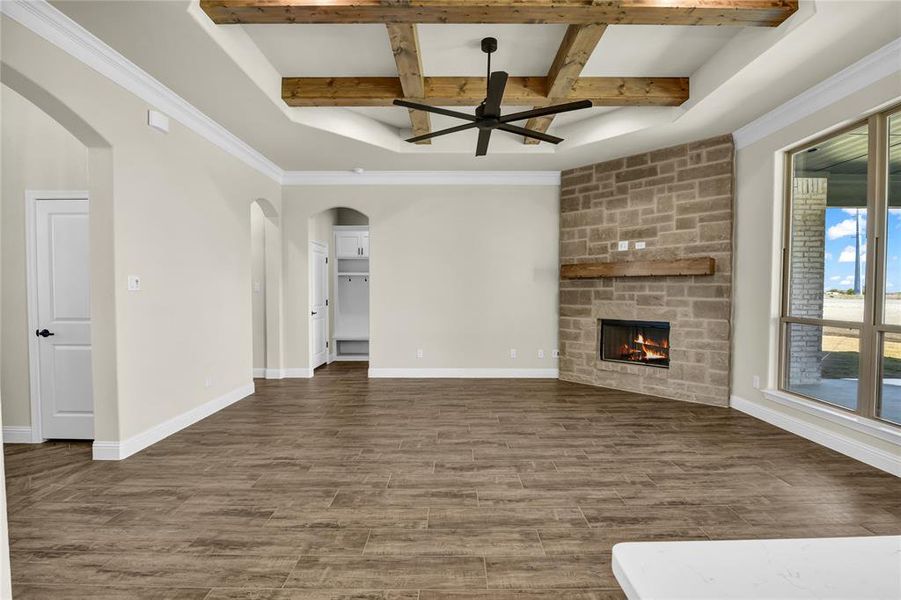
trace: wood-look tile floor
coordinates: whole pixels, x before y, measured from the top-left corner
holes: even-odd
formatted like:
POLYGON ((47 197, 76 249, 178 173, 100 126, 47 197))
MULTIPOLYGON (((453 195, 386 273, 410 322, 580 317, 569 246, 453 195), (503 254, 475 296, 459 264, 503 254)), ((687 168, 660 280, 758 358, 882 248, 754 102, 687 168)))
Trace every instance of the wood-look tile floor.
POLYGON ((610 570, 611 546, 620 541, 872 535, 901 533, 901 480, 734 411, 552 381, 506 380, 367 380, 364 365, 337 363, 319 371, 313 380, 258 381, 256 394, 122 462, 91 462, 89 443, 5 446, 13 582, 16 599, 267 600, 591 600, 623 598, 610 570))

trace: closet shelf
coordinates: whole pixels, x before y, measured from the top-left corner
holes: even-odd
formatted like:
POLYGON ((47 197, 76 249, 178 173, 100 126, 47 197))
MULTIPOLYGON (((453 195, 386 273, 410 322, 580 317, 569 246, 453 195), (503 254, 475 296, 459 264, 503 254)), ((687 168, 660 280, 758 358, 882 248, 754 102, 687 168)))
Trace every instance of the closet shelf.
POLYGON ((369 276, 369 272, 338 272, 337 275, 340 276, 369 276))
POLYGON ((336 335, 332 337, 336 341, 369 341, 369 335, 336 335))

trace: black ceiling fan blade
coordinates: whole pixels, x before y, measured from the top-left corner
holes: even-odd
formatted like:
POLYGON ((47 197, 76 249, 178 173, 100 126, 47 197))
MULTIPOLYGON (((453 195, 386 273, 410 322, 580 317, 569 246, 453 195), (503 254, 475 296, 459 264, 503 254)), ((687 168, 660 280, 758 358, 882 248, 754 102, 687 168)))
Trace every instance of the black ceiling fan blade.
POLYGON ((497 127, 501 130, 546 142, 554 144, 558 144, 564 140, 561 138, 526 128, 508 124, 502 124, 497 127))
POLYGON ((477 123, 471 122, 462 125, 437 131, 407 139, 406 142, 415 143, 437 137, 462 131, 476 127, 477 123))
POLYGON ((583 100, 574 102, 539 108, 503 116, 500 120, 503 123, 546 116, 555 115, 560 113, 574 111, 592 107, 592 102, 589 100, 583 100))
POLYGON ((481 129, 479 132, 478 141, 476 151, 476 156, 485 156, 487 152, 492 130, 490 129, 481 129))
POLYGON ((399 99, 395 99, 393 103, 395 105, 411 109, 419 110, 466 120, 469 121, 475 121, 478 119, 473 115, 457 111, 449 110, 437 107, 408 101, 399 99))
POLYGON ((488 83, 488 91, 484 110, 484 114, 492 116, 499 116, 503 97, 508 77, 508 73, 501 71, 491 73, 488 83))

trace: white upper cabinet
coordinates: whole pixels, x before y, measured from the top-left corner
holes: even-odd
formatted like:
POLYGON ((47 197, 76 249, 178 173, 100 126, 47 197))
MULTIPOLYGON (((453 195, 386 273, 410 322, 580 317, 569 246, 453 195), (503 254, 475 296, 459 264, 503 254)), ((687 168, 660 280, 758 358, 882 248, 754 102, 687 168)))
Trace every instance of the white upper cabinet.
POLYGON ((336 258, 342 259, 353 258, 365 258, 369 257, 369 234, 368 230, 340 230, 335 232, 335 240, 336 258))
POLYGON ((361 257, 369 258, 369 231, 361 232, 360 241, 361 253, 361 257))

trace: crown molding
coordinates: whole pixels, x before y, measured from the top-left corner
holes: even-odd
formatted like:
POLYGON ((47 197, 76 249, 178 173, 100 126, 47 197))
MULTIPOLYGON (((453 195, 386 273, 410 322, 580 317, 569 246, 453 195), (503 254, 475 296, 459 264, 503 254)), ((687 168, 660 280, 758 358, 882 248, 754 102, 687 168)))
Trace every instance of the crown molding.
POLYGON ((560 186, 560 171, 366 171, 359 173, 351 171, 289 171, 284 174, 282 184, 286 186, 336 186, 377 185, 492 185, 515 186, 560 186))
POLYGON ((884 78, 901 71, 901 37, 893 41, 832 76, 735 131, 733 135, 736 148, 740 149, 748 146, 884 78))
POLYGON ((1 0, 0 12, 12 19, 109 79, 218 147, 263 174, 280 183, 284 172, 280 167, 215 121, 63 13, 45 0, 1 0))

